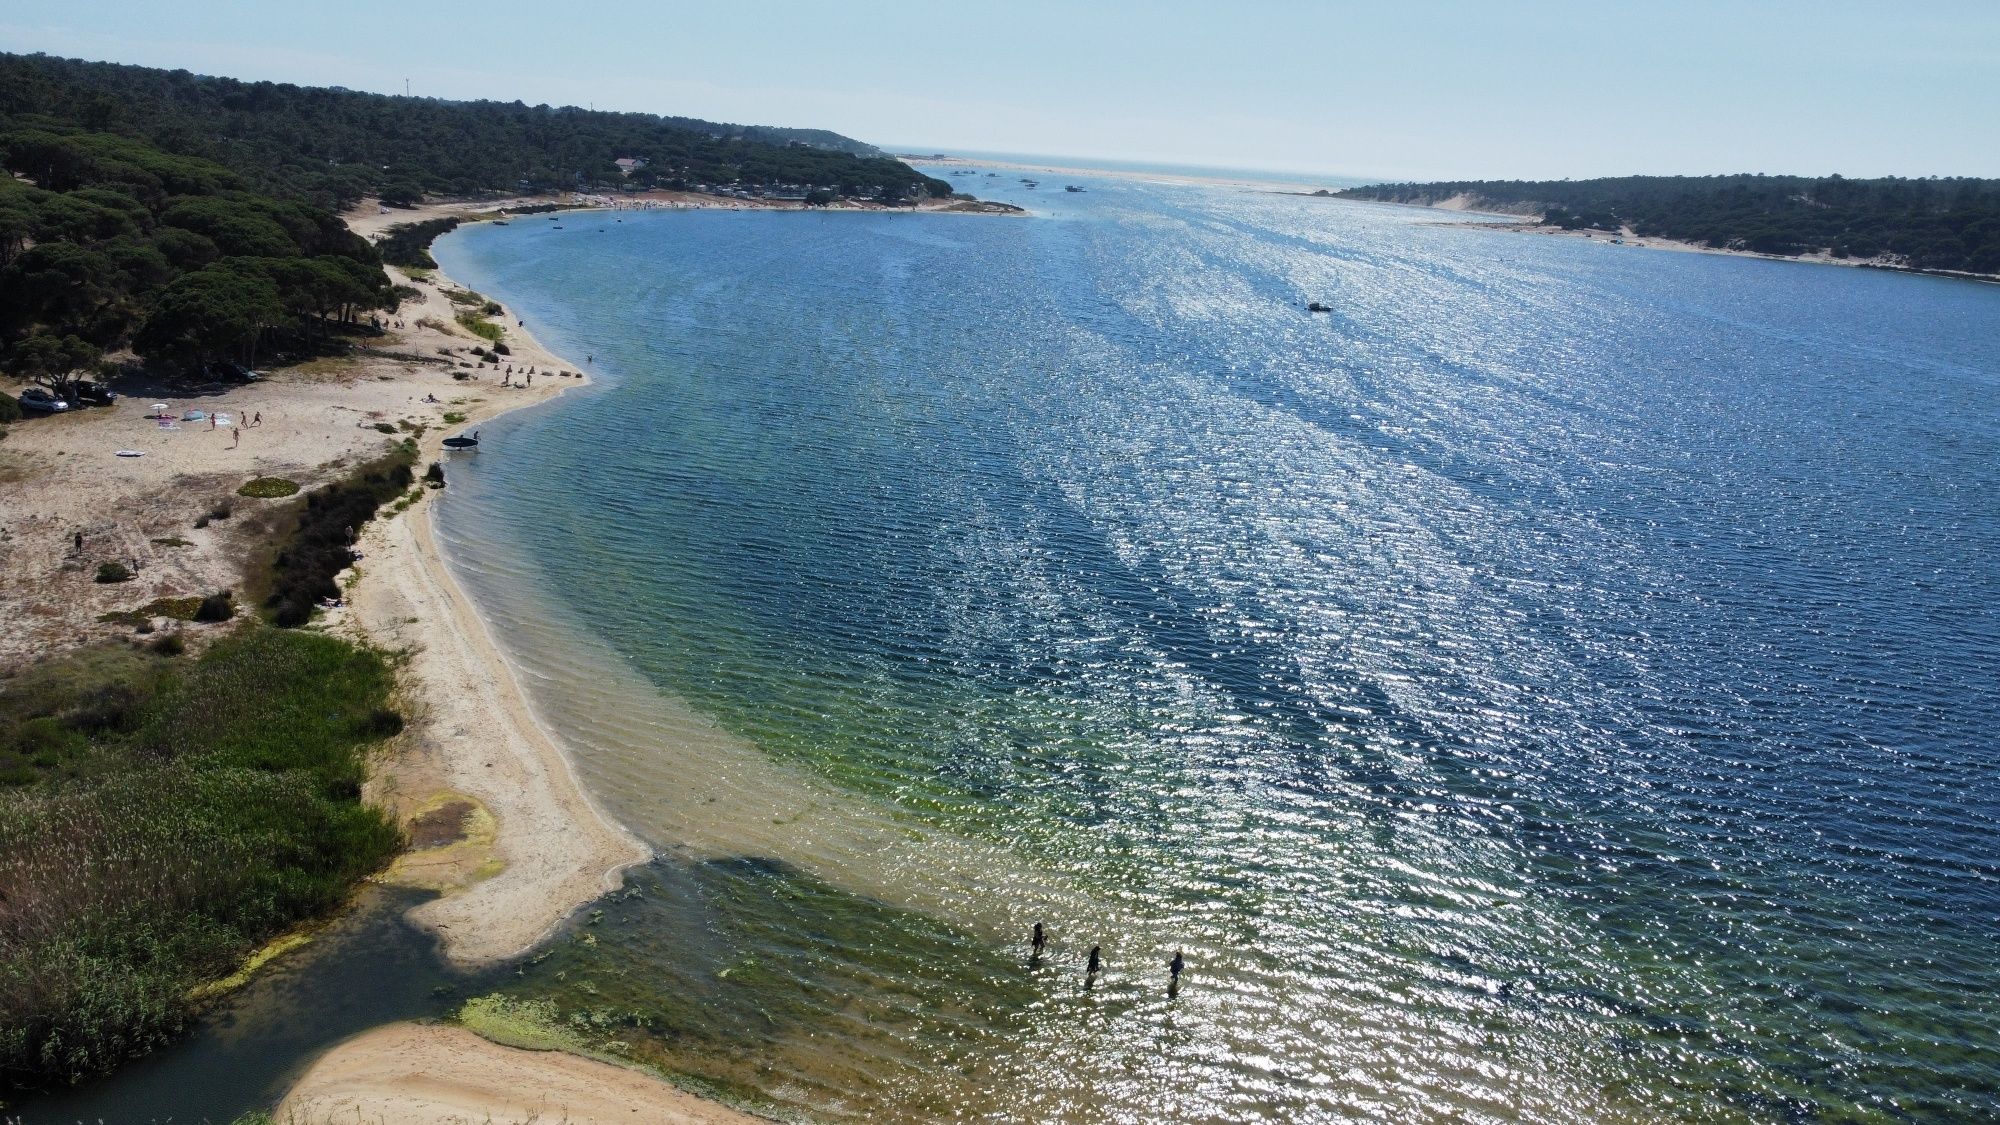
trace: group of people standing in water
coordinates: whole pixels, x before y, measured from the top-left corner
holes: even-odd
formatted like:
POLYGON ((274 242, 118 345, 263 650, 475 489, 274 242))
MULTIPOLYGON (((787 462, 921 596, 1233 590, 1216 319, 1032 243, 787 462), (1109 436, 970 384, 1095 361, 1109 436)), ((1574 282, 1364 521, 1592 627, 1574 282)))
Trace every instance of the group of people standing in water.
MULTIPOLYGON (((1097 977, 1103 968, 1102 945, 1093 945, 1089 950, 1086 967, 1085 989, 1093 989, 1097 977)), ((1048 942, 1047 934, 1043 923, 1035 922, 1032 932, 1030 966, 1036 966, 1040 964, 1048 942)), ((1168 965, 1169 976, 1168 997, 1177 996, 1182 974, 1186 966, 1183 950, 1177 950, 1168 965)))

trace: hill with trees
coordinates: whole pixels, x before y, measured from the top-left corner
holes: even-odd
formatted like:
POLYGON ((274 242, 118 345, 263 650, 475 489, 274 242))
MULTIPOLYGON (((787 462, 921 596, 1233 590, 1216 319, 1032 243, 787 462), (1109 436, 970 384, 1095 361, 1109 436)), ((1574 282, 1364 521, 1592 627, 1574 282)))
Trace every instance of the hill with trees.
POLYGON ((1631 230, 1635 235, 1681 240, 1717 248, 1790 256, 1826 252, 1837 258, 1874 259, 1918 269, 2000 275, 2000 180, 1964 178, 1880 179, 1746 175, 1702 177, 1643 176, 1563 181, 1480 181, 1380 184, 1336 192, 1342 198, 1431 205, 1456 197, 1471 208, 1542 216, 1544 222, 1570 229, 1631 230))
POLYGON ((462 103, 196 76, 188 72, 0 53, 0 221, 0 366, 68 395, 104 354, 130 348, 150 362, 187 371, 221 357, 252 362, 276 349, 304 355, 367 327, 366 314, 397 303, 376 247, 348 231, 335 212, 371 194, 391 203, 415 203, 427 194, 473 195, 651 185, 730 187, 786 184, 895 202, 950 194, 951 188, 857 142, 825 131, 722 125, 690 119, 487 102, 462 103), (625 156, 646 162, 629 176, 613 162, 625 156))
POLYGON ((0 116, 39 116, 95 131, 112 131, 229 168, 263 190, 337 209, 369 195, 410 203, 422 195, 601 189, 634 184, 741 186, 788 184, 825 186, 846 195, 895 198, 950 195, 951 184, 924 175, 860 142, 827 131, 722 124, 685 118, 484 101, 462 102, 200 76, 185 71, 0 53, 0 116), (614 163, 619 157, 645 162, 629 176, 614 163))

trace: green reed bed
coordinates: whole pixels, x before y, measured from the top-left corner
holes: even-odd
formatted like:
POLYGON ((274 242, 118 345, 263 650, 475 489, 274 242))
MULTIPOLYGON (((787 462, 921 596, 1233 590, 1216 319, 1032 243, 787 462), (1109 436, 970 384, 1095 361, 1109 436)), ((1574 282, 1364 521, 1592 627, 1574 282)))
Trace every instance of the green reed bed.
POLYGON ((94 649, 24 674, 0 689, 0 1099, 9 1091, 78 1081, 159 1046, 183 1029, 199 1007, 198 987, 232 973, 254 948, 291 926, 337 907, 359 879, 384 864, 401 843, 396 827, 358 798, 370 746, 402 727, 390 704, 393 674, 380 655, 326 636, 251 626, 219 641, 197 659, 167 659, 127 649, 94 649))

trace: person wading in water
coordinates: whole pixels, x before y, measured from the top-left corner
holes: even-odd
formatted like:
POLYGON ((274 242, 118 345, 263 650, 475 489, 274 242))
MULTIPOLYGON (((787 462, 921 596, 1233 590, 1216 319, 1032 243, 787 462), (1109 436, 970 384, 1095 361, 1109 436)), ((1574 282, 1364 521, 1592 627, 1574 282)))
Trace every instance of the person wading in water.
POLYGON ((1089 952, 1086 973, 1086 990, 1094 988, 1094 982, 1102 967, 1101 954, 1101 946, 1093 945, 1089 952))
POLYGON ((1169 966, 1170 974, 1169 998, 1177 996, 1181 976, 1185 966, 1183 951, 1177 950, 1169 966))
POLYGON ((1039 962, 1044 952, 1047 941, 1043 923, 1037 921, 1034 925, 1031 943, 1031 965, 1039 962))

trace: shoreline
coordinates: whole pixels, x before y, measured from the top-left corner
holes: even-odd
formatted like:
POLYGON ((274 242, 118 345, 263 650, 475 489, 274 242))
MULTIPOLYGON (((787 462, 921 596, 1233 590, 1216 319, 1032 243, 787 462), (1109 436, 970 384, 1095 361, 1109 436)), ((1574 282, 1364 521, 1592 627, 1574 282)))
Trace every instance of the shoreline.
MULTIPOLYGON (((458 830, 424 848, 414 841, 379 881, 439 892, 404 917, 437 937, 443 960, 459 970, 491 966, 528 953, 583 907, 622 886, 622 872, 651 858, 652 851, 608 815, 583 786, 568 755, 536 710, 487 621, 454 576, 435 528, 433 504, 421 504, 403 520, 371 521, 361 537, 365 558, 342 619, 329 627, 408 656, 403 687, 419 700, 417 718, 399 753, 370 772, 369 795, 410 825, 460 806, 458 830)), ((372 1029, 324 1050, 289 1088, 274 1117, 303 1125, 361 1115, 375 1120, 534 1119, 550 1113, 574 1122, 646 1119, 724 1125, 758 1120, 717 1101, 701 1098, 648 1071, 565 1053, 505 1047, 458 1026, 398 1022, 372 1029)), ((406 211, 342 216, 365 238, 391 224, 491 208, 484 204, 443 204, 406 211)), ((512 355, 521 365, 581 371, 518 325, 505 330, 512 355)), ((551 402, 570 388, 567 381, 468 416, 458 429, 551 402)), ((431 295, 461 285, 440 268, 430 274, 431 295)), ((440 445, 419 439, 425 454, 442 461, 440 445)), ((405 270, 384 266, 399 284, 412 284, 405 270)))
MULTIPOLYGON (((458 838, 404 852, 381 880, 440 892, 438 897, 410 912, 411 921, 438 935, 446 961, 460 968, 484 967, 525 953, 584 904, 619 887, 622 870, 650 858, 651 851, 609 818, 582 787, 566 754, 534 712, 515 671, 451 572, 434 531, 433 502, 415 505, 403 520, 371 521, 360 538, 365 554, 349 602, 328 628, 350 631, 379 647, 408 654, 407 690, 418 699, 418 718, 399 755, 381 764, 370 782, 371 794, 406 820, 463 802, 458 838), (476 743, 486 754, 453 752, 476 743), (466 831, 468 822, 488 831, 466 831)), ((383 214, 364 205, 342 217, 365 238, 393 224, 461 213, 484 204, 444 204, 383 214)), ((459 430, 558 398, 572 384, 549 379, 543 392, 522 388, 510 403, 465 411, 459 430)), ((510 366, 583 371, 542 346, 525 327, 509 327, 510 366)), ((453 307, 439 294, 464 287, 440 270, 432 272, 420 305, 402 309, 404 320, 453 307)), ((445 464, 442 446, 428 434, 418 439, 422 455, 445 464)), ((384 266, 399 284, 416 286, 406 270, 384 266)))
MULTIPOLYGON (((347 352, 291 364, 249 383, 203 385, 131 371, 115 383, 119 401, 11 424, 0 453, 0 606, 17 625, 0 634, 0 674, 13 675, 53 656, 131 640, 134 624, 159 615, 152 602, 245 588, 285 525, 286 501, 239 496, 237 489, 250 478, 283 477, 302 493, 336 481, 408 441, 417 449, 417 468, 440 462, 451 484, 442 437, 548 401, 587 377, 520 327, 505 327, 511 355, 476 359, 468 349, 487 343, 456 322, 458 282, 437 270, 420 279, 387 265, 389 278, 416 293, 354 334, 347 352), (109 585, 92 580, 105 560, 129 564, 132 579, 109 585), (542 375, 530 388, 506 374, 509 367, 542 375)), ((361 794, 408 834, 408 846, 368 882, 436 892, 403 916, 436 937, 442 963, 456 970, 493 966, 524 954, 653 854, 590 797, 552 731, 537 716, 513 667, 452 573, 434 529, 431 491, 418 489, 358 527, 356 563, 337 577, 342 601, 303 627, 383 651, 398 671, 394 697, 407 725, 371 760, 361 794)), ((370 199, 341 217, 364 238, 395 223, 500 207, 486 200, 387 212, 370 199)), ((561 1060, 531 1053, 509 1063, 492 1105, 537 1087, 537 1074, 561 1060)), ((165 621, 196 652, 227 632, 225 628, 165 621)), ((665 1079, 632 1069, 633 1080, 662 1097, 690 1098, 665 1079)), ((349 1040, 315 1061, 349 1060, 367 1044, 349 1040)), ((654 1103, 635 1096, 627 1113, 654 1103)))

